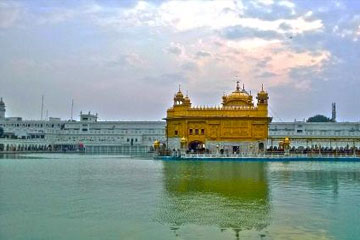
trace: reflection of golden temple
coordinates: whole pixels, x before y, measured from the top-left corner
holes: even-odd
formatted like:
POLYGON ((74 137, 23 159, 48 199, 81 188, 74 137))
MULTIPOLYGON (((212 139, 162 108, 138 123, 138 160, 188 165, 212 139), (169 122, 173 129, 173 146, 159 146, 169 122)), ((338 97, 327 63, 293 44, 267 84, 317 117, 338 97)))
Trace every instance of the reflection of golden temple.
POLYGON ((200 148, 207 149, 213 152, 217 150, 217 146, 224 150, 231 151, 255 151, 264 149, 268 135, 268 124, 270 120, 268 116, 268 94, 262 89, 257 95, 257 106, 254 106, 253 100, 253 96, 246 91, 244 85, 241 90, 238 81, 235 91, 228 95, 223 95, 222 107, 193 107, 189 97, 183 95, 180 89, 180 87, 174 98, 174 104, 171 108, 167 110, 167 126, 166 130, 167 134, 169 147, 172 149, 179 149, 183 146, 193 150, 199 150, 200 148))
POLYGON ((269 222, 269 206, 268 185, 265 171, 266 163, 210 162, 196 162, 175 161, 168 162, 164 161, 164 181, 167 197, 164 203, 160 217, 160 221, 170 224, 178 226, 186 224, 192 224, 218 226, 219 228, 226 229, 230 228, 236 230, 260 230, 266 227, 269 222))

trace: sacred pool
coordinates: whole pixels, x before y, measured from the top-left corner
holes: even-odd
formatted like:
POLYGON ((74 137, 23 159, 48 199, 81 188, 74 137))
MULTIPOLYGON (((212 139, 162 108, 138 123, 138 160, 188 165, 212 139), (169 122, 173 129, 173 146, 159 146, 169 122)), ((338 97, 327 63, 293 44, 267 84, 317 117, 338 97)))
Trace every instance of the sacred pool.
POLYGON ((255 161, 251 162, 211 161, 161 161, 143 157, 131 157, 116 155, 58 154, 30 154, 28 155, 0 155, 0 239, 167 239, 358 239, 360 232, 358 221, 360 214, 360 164, 356 162, 273 162, 255 161))

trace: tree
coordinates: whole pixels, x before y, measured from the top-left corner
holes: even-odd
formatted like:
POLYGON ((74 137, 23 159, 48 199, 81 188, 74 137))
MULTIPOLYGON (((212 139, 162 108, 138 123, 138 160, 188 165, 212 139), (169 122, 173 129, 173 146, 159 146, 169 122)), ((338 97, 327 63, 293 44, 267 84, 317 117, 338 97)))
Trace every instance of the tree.
POLYGON ((323 115, 315 115, 315 116, 308 118, 307 122, 331 122, 331 119, 323 115))
POLYGON ((4 131, 2 127, 0 127, 0 138, 2 138, 4 134, 4 131))

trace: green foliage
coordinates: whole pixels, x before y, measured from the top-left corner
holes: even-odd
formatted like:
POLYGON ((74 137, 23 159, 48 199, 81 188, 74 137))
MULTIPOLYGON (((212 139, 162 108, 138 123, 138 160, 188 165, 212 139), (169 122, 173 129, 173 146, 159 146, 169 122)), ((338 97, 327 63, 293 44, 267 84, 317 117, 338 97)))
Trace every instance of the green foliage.
POLYGON ((2 127, 0 127, 0 138, 3 137, 4 133, 4 131, 2 127))
POLYGON ((323 115, 315 115, 315 116, 308 118, 307 122, 331 122, 333 121, 329 118, 323 115))

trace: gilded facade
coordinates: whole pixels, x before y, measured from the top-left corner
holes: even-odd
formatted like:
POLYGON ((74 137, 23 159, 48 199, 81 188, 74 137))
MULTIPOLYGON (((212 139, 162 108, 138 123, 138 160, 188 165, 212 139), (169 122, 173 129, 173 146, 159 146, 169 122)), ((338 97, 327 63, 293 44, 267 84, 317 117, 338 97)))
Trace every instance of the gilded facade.
POLYGON ((244 85, 241 89, 237 81, 236 89, 231 94, 222 96, 222 106, 216 107, 193 107, 189 96, 184 96, 180 89, 175 95, 173 106, 167 110, 167 115, 166 119, 167 125, 166 131, 169 147, 177 149, 179 148, 192 150, 194 151, 198 150, 223 151, 244 152, 261 150, 265 148, 268 136, 268 127, 270 120, 268 116, 268 93, 262 89, 257 95, 257 105, 255 106, 253 100, 253 96, 245 90, 244 85))

